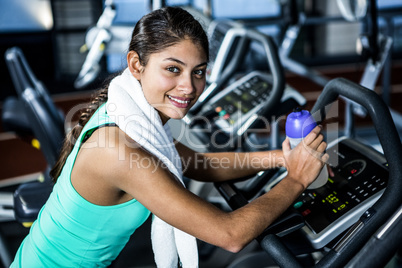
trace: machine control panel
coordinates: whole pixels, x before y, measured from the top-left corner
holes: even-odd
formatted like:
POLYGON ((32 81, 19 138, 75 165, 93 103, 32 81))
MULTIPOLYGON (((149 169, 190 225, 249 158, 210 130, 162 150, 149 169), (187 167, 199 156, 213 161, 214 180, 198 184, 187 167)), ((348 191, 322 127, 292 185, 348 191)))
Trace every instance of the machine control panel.
POLYGON ((340 142, 328 148, 327 152, 330 156, 329 163, 335 175, 329 179, 325 186, 311 190, 307 190, 294 202, 293 207, 299 211, 303 216, 306 224, 302 229, 308 239, 314 248, 322 248, 347 229, 358 220, 361 215, 376 202, 386 188, 389 175, 385 159, 383 155, 373 149, 354 140, 348 139, 341 139, 340 142))
POLYGON ((286 85, 279 103, 275 103, 275 109, 270 102, 275 84, 271 75, 267 73, 258 71, 253 71, 243 76, 230 84, 215 95, 204 104, 199 112, 193 116, 187 116, 183 119, 187 124, 191 125, 194 135, 196 135, 204 142, 210 143, 211 139, 216 146, 211 150, 225 150, 226 146, 234 148, 236 139, 254 127, 259 128, 265 128, 270 122, 271 116, 281 115, 295 107, 305 105, 306 99, 292 87, 286 85))
POLYGON ((330 163, 331 167, 334 172, 334 176, 330 178, 327 184, 317 189, 305 191, 295 202, 294 207, 304 216, 308 234, 316 244, 317 247, 327 243, 329 239, 320 240, 321 236, 328 232, 328 238, 333 237, 340 231, 331 233, 331 229, 337 225, 345 224, 346 220, 353 224, 365 210, 369 208, 380 196, 386 187, 389 174, 387 169, 384 165, 386 161, 381 154, 350 140, 346 140, 339 143, 327 151, 330 156, 330 163))
POLYGON ((209 111, 215 111, 214 118, 218 118, 214 122, 224 131, 229 133, 239 128, 241 124, 245 122, 251 115, 256 113, 264 104, 269 97, 272 89, 272 81, 268 75, 253 72, 234 83, 212 99, 210 103, 212 104, 207 106, 202 110, 209 111))

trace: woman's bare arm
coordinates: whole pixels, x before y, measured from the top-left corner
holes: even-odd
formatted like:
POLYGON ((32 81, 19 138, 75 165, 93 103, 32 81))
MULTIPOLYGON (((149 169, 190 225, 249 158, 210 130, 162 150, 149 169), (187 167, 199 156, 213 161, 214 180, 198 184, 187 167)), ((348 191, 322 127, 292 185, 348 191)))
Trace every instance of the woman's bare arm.
POLYGON ((202 153, 196 152, 182 144, 178 143, 176 147, 182 159, 183 172, 186 177, 196 180, 206 182, 211 182, 224 181, 232 179, 240 178, 255 174, 260 171, 282 166, 284 165, 283 154, 281 150, 264 151, 256 152, 230 152, 208 153, 202 153))
POLYGON ((257 236, 270 224, 288 208, 301 193, 314 179, 323 165, 321 156, 326 146, 318 130, 314 130, 305 140, 304 146, 299 146, 291 151, 287 140, 283 143, 285 163, 289 171, 287 176, 270 191, 247 205, 233 212, 224 212, 185 189, 161 163, 153 156, 141 148, 132 148, 121 144, 109 150, 100 150, 97 155, 98 159, 103 163, 108 163, 108 165, 98 166, 99 174, 103 174, 100 179, 104 180, 114 188, 120 189, 140 202, 153 213, 170 224, 202 240, 236 253, 257 236), (133 154, 138 161, 133 161, 133 154), (124 158, 121 152, 124 148, 124 158), (296 161, 296 157, 301 159, 296 161))

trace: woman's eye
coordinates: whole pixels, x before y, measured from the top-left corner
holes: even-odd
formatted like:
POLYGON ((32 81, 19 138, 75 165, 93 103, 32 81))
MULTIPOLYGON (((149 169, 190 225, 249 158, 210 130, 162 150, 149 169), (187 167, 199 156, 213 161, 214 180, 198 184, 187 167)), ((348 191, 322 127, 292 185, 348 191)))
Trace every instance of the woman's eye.
POLYGON ((202 77, 205 75, 205 70, 201 69, 199 70, 195 70, 194 73, 196 75, 202 77))
POLYGON ((179 68, 172 66, 170 67, 169 67, 166 69, 170 72, 177 73, 180 71, 179 68))

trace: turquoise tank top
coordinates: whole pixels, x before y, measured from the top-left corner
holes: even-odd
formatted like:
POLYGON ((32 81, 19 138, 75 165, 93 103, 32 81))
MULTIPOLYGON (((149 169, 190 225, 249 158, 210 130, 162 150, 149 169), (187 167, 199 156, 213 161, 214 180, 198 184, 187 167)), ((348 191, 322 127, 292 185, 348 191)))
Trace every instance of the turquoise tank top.
POLYGON ((101 206, 93 204, 84 199, 73 187, 71 181, 71 173, 82 141, 100 126, 112 123, 106 112, 105 105, 101 105, 85 126, 68 158, 49 198, 39 213, 38 218, 33 224, 28 235, 24 240, 18 250, 11 267, 95 267, 108 267, 124 247, 135 230, 144 223, 151 213, 134 198, 126 203, 110 206, 101 206))

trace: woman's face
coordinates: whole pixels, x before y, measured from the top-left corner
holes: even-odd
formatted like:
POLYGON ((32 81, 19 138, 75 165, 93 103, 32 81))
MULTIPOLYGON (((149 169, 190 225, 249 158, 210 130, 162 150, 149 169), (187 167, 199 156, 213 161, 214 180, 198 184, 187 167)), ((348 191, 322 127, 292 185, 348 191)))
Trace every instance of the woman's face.
POLYGON ((138 55, 134 52, 130 52, 128 56, 129 66, 132 73, 141 83, 145 97, 149 103, 156 109, 161 117, 163 123, 166 123, 170 118, 175 119, 182 119, 197 100, 204 89, 206 81, 205 75, 207 64, 206 56, 202 48, 191 41, 186 39, 159 52, 151 54, 146 66, 140 66, 138 59, 138 55))

